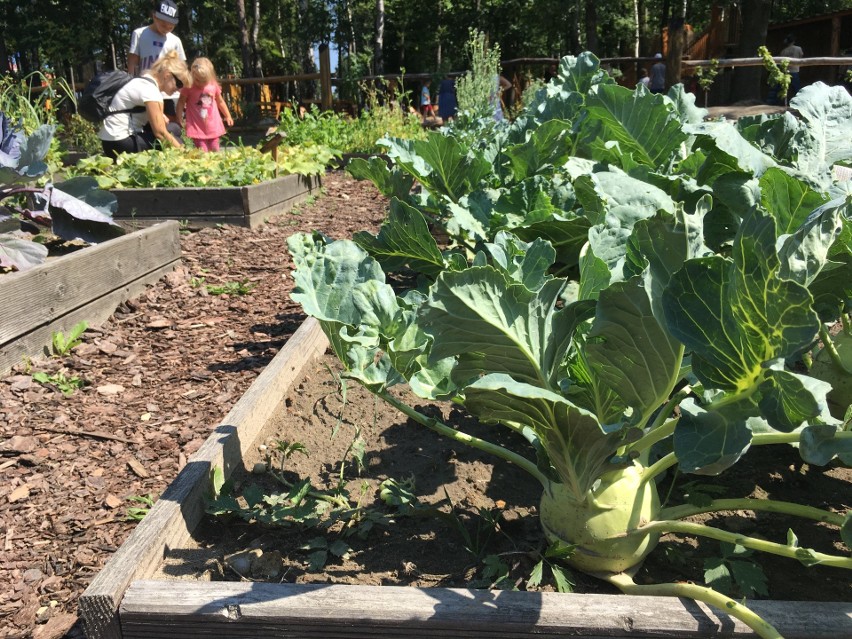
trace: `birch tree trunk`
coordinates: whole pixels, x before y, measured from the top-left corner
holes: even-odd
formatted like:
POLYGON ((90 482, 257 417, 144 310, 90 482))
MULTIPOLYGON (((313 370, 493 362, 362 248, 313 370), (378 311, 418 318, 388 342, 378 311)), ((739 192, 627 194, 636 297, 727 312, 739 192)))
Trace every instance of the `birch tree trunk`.
POLYGON ((633 0, 634 35, 633 52, 634 57, 639 57, 640 53, 640 11, 639 0, 633 0))
POLYGON ((375 23, 374 46, 374 73, 380 75, 384 73, 384 60, 383 51, 385 20, 385 5, 384 0, 376 0, 376 14, 375 23))
POLYGON ((258 40, 259 36, 260 18, 260 0, 254 0, 253 5, 253 24, 251 32, 250 47, 252 56, 253 68, 252 76, 256 77, 263 77, 262 59, 259 52, 260 49, 258 40))

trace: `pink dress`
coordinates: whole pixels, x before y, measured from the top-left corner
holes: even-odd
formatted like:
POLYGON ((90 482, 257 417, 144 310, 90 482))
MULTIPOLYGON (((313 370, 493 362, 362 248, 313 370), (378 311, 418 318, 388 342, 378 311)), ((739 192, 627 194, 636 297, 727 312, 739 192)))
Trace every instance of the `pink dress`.
POLYGON ((202 87, 191 86, 182 88, 181 93, 186 99, 185 113, 186 127, 186 133, 189 138, 195 140, 208 140, 218 138, 225 134, 225 127, 217 105, 217 98, 221 96, 221 87, 216 83, 210 83, 202 87))

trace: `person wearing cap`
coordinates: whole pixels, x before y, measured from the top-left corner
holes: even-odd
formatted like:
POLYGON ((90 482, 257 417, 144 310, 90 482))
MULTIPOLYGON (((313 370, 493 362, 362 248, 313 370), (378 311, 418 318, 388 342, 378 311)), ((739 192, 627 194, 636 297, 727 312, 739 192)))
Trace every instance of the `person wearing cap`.
POLYGON ((654 57, 655 61, 650 70, 650 77, 649 88, 652 93, 662 93, 665 91, 666 73, 666 67, 661 53, 656 53, 654 57))
MULTIPOLYGON (((127 70, 130 75, 139 76, 152 67, 154 63, 170 51, 175 51, 179 59, 186 62, 186 57, 181 39, 172 33, 178 22, 178 8, 173 0, 155 0, 152 12, 152 24, 136 29, 132 32, 129 51, 127 70)), ((175 116, 175 108, 176 102, 179 97, 179 93, 168 97, 164 102, 165 114, 172 120, 175 116)))

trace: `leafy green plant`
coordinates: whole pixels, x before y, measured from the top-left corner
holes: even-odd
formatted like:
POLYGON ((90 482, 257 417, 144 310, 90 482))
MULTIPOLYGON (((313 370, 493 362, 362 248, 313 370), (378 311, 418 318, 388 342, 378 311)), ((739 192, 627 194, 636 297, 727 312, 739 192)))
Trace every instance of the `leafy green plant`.
POLYGON ((0 111, 13 121, 19 123, 26 134, 31 135, 42 126, 56 124, 56 115, 62 102, 73 94, 65 80, 61 78, 57 80, 39 71, 35 71, 19 79, 11 75, 4 75, 0 80, 0 111))
POLYGON ((476 588, 483 588, 499 590, 517 590, 510 576, 510 565, 497 555, 487 555, 481 559, 482 569, 480 578, 471 582, 470 586, 476 588))
POLYGON ((394 101, 393 96, 383 104, 374 91, 368 91, 366 108, 355 118, 330 111, 321 111, 313 104, 309 110, 294 108, 283 111, 280 117, 277 132, 283 135, 287 148, 291 145, 321 145, 334 149, 339 153, 375 153, 380 151, 377 141, 385 135, 390 135, 403 139, 420 139, 424 137, 424 132, 418 117, 403 112, 394 101))
POLYGON ((559 562, 569 559, 576 549, 573 545, 567 545, 559 540, 549 545, 533 569, 527 582, 527 589, 536 588, 543 582, 548 571, 552 576, 558 592, 573 592, 574 585, 570 571, 566 570, 559 562))
MULTIPOLYGON (((705 582, 712 588, 730 596, 743 596, 747 597, 762 596, 768 596, 767 579, 761 567, 752 559, 753 551, 737 544, 721 542, 721 555, 704 561, 704 572, 705 582)), ((787 542, 791 545, 797 545, 792 538, 787 542)))
POLYGON ((42 186, 29 185, 37 181, 49 168, 45 160, 53 139, 54 125, 41 125, 28 137, 4 115, 0 113, 0 200, 4 200, 4 205, 0 211, 0 222, 15 218, 20 222, 21 230, 15 233, 0 233, 0 269, 22 271, 42 263, 48 254, 48 248, 41 242, 33 241, 40 236, 52 234, 63 240, 80 240, 90 243, 101 242, 124 234, 124 230, 113 222, 112 213, 118 208, 115 197, 98 189, 95 181, 89 178, 75 178, 56 185, 49 183, 42 186))
POLYGON ((237 282, 233 281, 225 283, 221 285, 213 285, 207 284, 206 287, 207 292, 212 295, 220 295, 241 296, 250 294, 256 285, 247 282, 247 280, 237 282))
POLYGON ((788 71, 789 61, 785 60, 780 63, 776 63, 770 51, 764 46, 758 47, 758 55, 764 60, 764 67, 768 74, 768 84, 773 87, 777 87, 777 95, 779 99, 783 100, 785 104, 792 78, 792 76, 788 71))
POLYGON ((88 327, 88 323, 83 320, 72 327, 67 335, 61 332, 53 332, 51 335, 51 343, 53 355, 61 357, 67 355, 71 350, 82 342, 81 337, 88 327))
POLYGON ((149 494, 141 496, 133 495, 127 498, 131 502, 139 504, 139 506, 134 506, 126 508, 126 519, 132 521, 141 521, 148 513, 153 506, 155 501, 154 495, 149 493, 149 494))
POLYGON ((804 88, 791 102, 798 114, 710 123, 680 86, 665 96, 618 87, 590 54, 562 59, 558 78, 537 95, 517 120, 483 145, 435 132, 422 141, 384 140, 395 167, 373 162, 354 163, 352 173, 371 178, 393 201, 379 235, 357 234, 350 240, 331 241, 319 234, 291 236, 288 245, 296 267, 293 299, 320 322, 347 375, 424 428, 514 463, 542 484, 539 519, 548 541, 574 548, 566 560, 572 568, 601 577, 626 593, 686 597, 712 604, 749 625, 761 638, 779 638, 777 630, 742 602, 697 583, 636 584, 630 576, 666 533, 713 539, 815 565, 852 569, 852 557, 799 546, 792 537, 770 540, 691 521, 694 515, 732 510, 771 511, 835 526, 843 543, 852 546, 852 513, 812 505, 724 496, 663 505, 655 480, 669 470, 709 477, 725 472, 757 446, 793 446, 808 464, 852 463, 852 432, 828 411, 828 385, 802 371, 801 356, 816 344, 823 324, 837 321, 852 301, 852 193, 832 176, 832 165, 852 158, 851 97, 842 88, 816 84, 804 88), (389 389, 402 382, 425 401, 452 401, 483 423, 509 428, 528 440, 529 447, 517 451, 466 434, 400 401, 389 389), (404 274, 416 289, 395 291, 388 282, 387 274, 404 274), (439 245, 429 225, 446 233, 439 245), (422 185, 419 193, 408 192, 414 178, 422 185))
POLYGON ((704 95, 704 106, 706 109, 708 102, 709 92, 719 72, 718 59, 713 58, 710 62, 710 66, 700 66, 696 68, 695 73, 698 80, 698 84, 704 95))
POLYGON ((295 173, 305 175, 321 174, 334 154, 331 150, 321 145, 306 146, 286 146, 279 149, 277 161, 269 154, 252 147, 228 147, 217 153, 206 153, 197 149, 181 148, 171 148, 132 154, 121 154, 114 160, 101 155, 82 159, 68 173, 72 175, 94 177, 101 188, 132 188, 211 187, 245 186, 271 180, 279 175, 295 173))
POLYGON ((43 385, 55 386, 64 396, 72 396, 77 389, 82 388, 86 382, 77 376, 66 376, 63 370, 53 374, 42 372, 35 372, 32 376, 35 381, 43 385))
POLYGON ((100 140, 97 136, 97 126, 74 113, 61 123, 59 126, 57 135, 64 146, 68 149, 82 152, 88 155, 99 155, 102 151, 102 145, 100 140))
MULTIPOLYGON (((456 92, 459 112, 458 119, 465 120, 476 120, 480 118, 492 118, 494 110, 493 100, 500 99, 494 95, 497 90, 496 80, 500 73, 500 46, 493 42, 489 45, 486 34, 472 28, 466 46, 470 69, 467 73, 458 79, 456 83, 456 92)), ((465 126, 463 121, 458 127, 465 126)))

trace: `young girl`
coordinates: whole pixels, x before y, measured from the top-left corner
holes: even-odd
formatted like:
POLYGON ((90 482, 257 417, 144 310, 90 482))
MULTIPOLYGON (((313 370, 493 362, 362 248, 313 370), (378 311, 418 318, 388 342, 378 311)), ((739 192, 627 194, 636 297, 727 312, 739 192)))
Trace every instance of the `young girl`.
POLYGON ((233 120, 221 92, 212 63, 208 58, 200 57, 194 60, 190 68, 192 79, 192 86, 182 88, 177 107, 178 121, 185 126, 187 136, 192 139, 197 148, 207 151, 219 151, 219 139, 225 132, 225 125, 233 127, 233 120))

